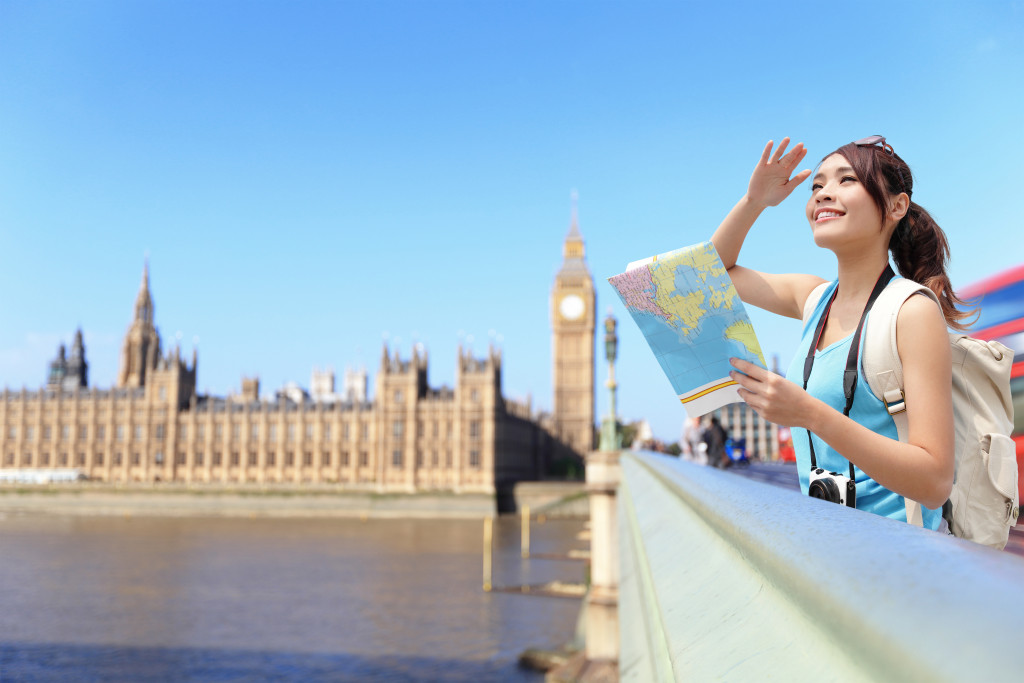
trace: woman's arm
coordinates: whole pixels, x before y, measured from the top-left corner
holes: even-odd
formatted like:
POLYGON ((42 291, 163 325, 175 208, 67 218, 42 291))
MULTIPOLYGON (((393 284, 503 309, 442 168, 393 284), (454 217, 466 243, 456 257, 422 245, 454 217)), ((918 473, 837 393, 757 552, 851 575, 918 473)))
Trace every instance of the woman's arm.
POLYGON ((801 318, 803 305, 808 295, 822 280, 814 276, 800 275, 772 275, 736 266, 739 253, 750 229, 766 207, 777 205, 792 193, 793 189, 810 175, 811 170, 805 170, 790 178, 794 169, 807 154, 801 142, 786 154, 789 138, 784 138, 773 153, 773 141, 768 142, 751 176, 747 192, 727 215, 712 237, 717 252, 727 269, 741 299, 745 302, 787 317, 801 318))
POLYGON ((909 428, 908 443, 902 443, 875 433, 805 392, 801 387, 755 365, 736 359, 732 363, 740 372, 730 373, 741 385, 740 396, 767 420, 785 426, 796 426, 808 429, 846 457, 882 486, 933 509, 941 506, 948 498, 952 487, 954 468, 954 443, 951 386, 951 358, 945 321, 936 305, 926 297, 910 297, 901 309, 897 322, 897 346, 903 366, 905 395, 909 428))

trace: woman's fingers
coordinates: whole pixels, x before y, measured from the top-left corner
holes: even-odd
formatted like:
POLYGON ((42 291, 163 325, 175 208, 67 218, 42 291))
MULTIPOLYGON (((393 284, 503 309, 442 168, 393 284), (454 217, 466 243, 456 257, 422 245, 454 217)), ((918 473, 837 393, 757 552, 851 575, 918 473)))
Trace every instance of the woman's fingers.
POLYGON ((763 378, 768 371, 755 364, 754 364, 742 359, 733 357, 735 358, 730 358, 731 365, 744 374, 759 380, 763 378))
POLYGON ((772 163, 778 163, 779 160, 783 155, 790 141, 790 137, 784 137, 772 157, 772 163))

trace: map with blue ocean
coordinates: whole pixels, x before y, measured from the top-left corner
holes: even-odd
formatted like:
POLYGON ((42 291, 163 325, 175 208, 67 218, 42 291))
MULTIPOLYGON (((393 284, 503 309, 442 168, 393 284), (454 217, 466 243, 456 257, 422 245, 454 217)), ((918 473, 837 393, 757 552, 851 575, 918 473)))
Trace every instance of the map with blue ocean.
POLYGON ((731 280, 712 243, 705 242, 630 264, 625 273, 608 279, 643 334, 689 416, 696 417, 739 400, 736 383, 729 378, 729 357, 737 357, 765 367, 765 361, 753 327, 731 280))

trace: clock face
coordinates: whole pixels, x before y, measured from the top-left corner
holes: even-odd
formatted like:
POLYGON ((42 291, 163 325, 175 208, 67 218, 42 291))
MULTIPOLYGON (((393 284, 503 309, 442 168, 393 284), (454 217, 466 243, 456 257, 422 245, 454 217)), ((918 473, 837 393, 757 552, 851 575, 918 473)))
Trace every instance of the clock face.
POLYGON ((584 300, 579 296, 575 294, 569 294, 561 299, 559 306, 560 313, 566 320, 576 320, 580 318, 584 315, 586 308, 584 300))

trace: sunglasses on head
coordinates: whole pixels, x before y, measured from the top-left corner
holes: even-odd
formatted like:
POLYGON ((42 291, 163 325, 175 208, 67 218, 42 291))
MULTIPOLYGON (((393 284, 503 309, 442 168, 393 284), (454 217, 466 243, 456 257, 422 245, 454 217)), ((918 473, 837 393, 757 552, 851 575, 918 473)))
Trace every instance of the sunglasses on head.
POLYGON ((894 151, 891 145, 887 144, 885 136, 877 135, 872 135, 854 142, 855 145, 860 146, 878 146, 891 155, 893 155, 894 151))
MULTIPOLYGON (((891 145, 888 144, 885 137, 880 135, 872 135, 854 142, 855 146, 878 146, 891 156, 895 157, 894 151, 891 145)), ((906 184, 899 164, 897 163, 896 168, 900 182, 901 190, 906 192, 906 184)))

